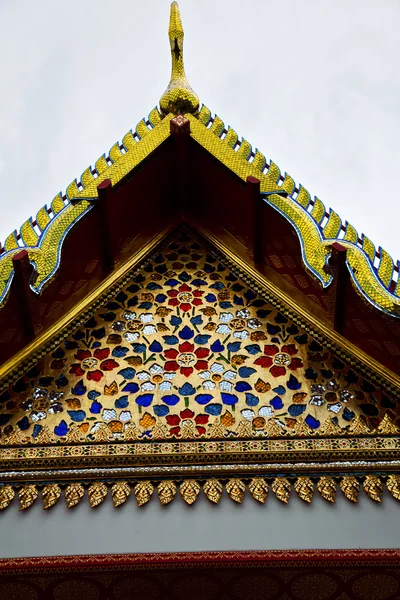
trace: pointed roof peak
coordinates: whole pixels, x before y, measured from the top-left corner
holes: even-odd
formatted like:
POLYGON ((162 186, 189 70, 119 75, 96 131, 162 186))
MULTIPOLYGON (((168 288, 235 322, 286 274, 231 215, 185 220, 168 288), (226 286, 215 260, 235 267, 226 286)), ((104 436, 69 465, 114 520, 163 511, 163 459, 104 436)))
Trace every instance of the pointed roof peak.
POLYGON ((183 58, 183 46, 184 32, 180 15, 178 3, 174 1, 171 5, 169 28, 168 32, 171 50, 172 67, 170 83, 160 100, 160 105, 161 109, 164 114, 173 113, 173 114, 186 113, 197 113, 199 106, 199 98, 188 83, 185 72, 183 58))

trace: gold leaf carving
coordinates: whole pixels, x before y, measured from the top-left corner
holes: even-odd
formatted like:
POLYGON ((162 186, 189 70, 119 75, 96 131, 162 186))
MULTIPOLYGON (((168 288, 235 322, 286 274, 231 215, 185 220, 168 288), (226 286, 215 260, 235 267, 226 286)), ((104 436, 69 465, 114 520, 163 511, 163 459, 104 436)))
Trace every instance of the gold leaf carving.
POLYGON ((252 424, 247 420, 243 419, 239 423, 236 429, 236 432, 240 438, 241 437, 248 438, 253 436, 252 424))
POLYGON ((97 429, 93 435, 95 443, 96 442, 103 442, 112 441, 114 438, 113 434, 111 430, 106 423, 102 423, 97 429))
POLYGON ((382 502, 383 484, 379 477, 375 475, 367 475, 364 480, 363 485, 364 488, 370 498, 379 503, 382 502))
POLYGON ((142 481, 136 484, 134 488, 134 492, 137 502, 138 506, 141 506, 145 504, 150 500, 152 495, 154 491, 154 486, 150 481, 146 480, 147 481, 142 481))
POLYGON ((32 440, 35 444, 42 445, 50 444, 54 442, 54 437, 50 431, 49 427, 46 425, 44 425, 43 428, 37 436, 32 440))
POLYGON ((350 425, 349 430, 348 430, 350 434, 355 435, 361 435, 368 434, 371 432, 370 431, 364 419, 365 418, 360 415, 359 414, 350 425))
POLYGON ((0 489, 0 510, 3 510, 8 507, 11 502, 15 496, 15 492, 13 488, 10 486, 2 486, 0 489))
POLYGON ((200 485, 197 481, 193 480, 184 480, 180 486, 180 492, 182 496, 186 503, 190 505, 194 503, 196 500, 200 491, 200 485))
POLYGON ((245 484, 242 480, 236 479, 231 479, 226 483, 226 488, 227 492, 231 498, 233 500, 238 503, 242 503, 245 491, 245 484))
POLYGON ((298 417, 295 425, 293 429, 292 430, 292 434, 295 435, 304 437, 308 437, 313 434, 313 432, 309 426, 305 423, 302 417, 298 417))
POLYGON ((271 418, 273 419, 268 419, 265 431, 267 436, 272 438, 274 437, 278 437, 282 436, 286 434, 286 429, 278 424, 275 419, 271 418))
POLYGON ((97 506, 101 504, 104 500, 107 494, 107 486, 102 482, 93 482, 88 489, 88 493, 90 505, 92 508, 97 506))
POLYGON ((269 486, 266 480, 262 478, 253 478, 249 485, 249 490, 254 499, 261 503, 265 503, 267 498, 269 486))
POLYGON ((398 428, 396 426, 393 421, 387 413, 386 413, 383 418, 381 422, 377 428, 377 432, 385 435, 398 434, 399 432, 398 428))
POLYGON ((131 491, 129 484, 125 481, 119 481, 114 484, 111 488, 111 493, 114 505, 115 508, 125 503, 129 496, 131 491))
POLYGON ((343 432, 342 431, 338 425, 332 421, 332 418, 328 417, 319 429, 318 434, 322 436, 333 436, 339 435, 343 432))
POLYGON ((288 503, 291 490, 291 485, 288 479, 280 477, 277 477, 272 484, 272 490, 278 499, 284 503, 288 503))
POLYGON ((76 506, 80 502, 84 495, 84 488, 81 484, 77 483, 72 483, 65 488, 64 493, 68 509, 76 506))
POLYGON ((125 426, 124 434, 123 435, 123 439, 127 441, 134 441, 138 439, 140 432, 136 425, 134 423, 130 422, 125 426))
POLYGON ((174 499, 176 492, 176 486, 173 481, 169 480, 160 482, 157 489, 159 496, 160 501, 162 505, 166 505, 170 503, 174 499))
POLYGON ((346 498, 353 502, 358 503, 358 497, 360 489, 360 484, 355 476, 344 476, 340 482, 340 487, 346 498))
POLYGON ((331 477, 327 476, 323 476, 318 479, 317 488, 322 497, 326 500, 333 503, 335 502, 336 493, 337 489, 335 480, 331 477))
POLYGON ((170 437, 169 431, 167 426, 161 423, 156 423, 152 431, 152 435, 153 439, 164 439, 170 437))
POLYGON ((209 438, 223 438, 225 433, 225 429, 221 424, 219 419, 216 419, 207 430, 206 433, 206 437, 209 438))
POLYGON ((294 484, 295 490, 301 499, 307 503, 311 503, 313 495, 314 489, 314 484, 310 478, 305 476, 301 476, 303 477, 298 477, 294 484))
POLYGON ((18 496, 20 504, 20 509, 21 511, 26 509, 33 505, 38 496, 38 491, 35 485, 27 485, 20 488, 18 492, 18 496))
POLYGON ((56 504, 59 499, 61 495, 61 487, 57 484, 48 484, 43 488, 42 493, 42 498, 44 509, 48 509, 56 504))
POLYGON ((388 477, 386 484, 387 488, 391 494, 395 499, 400 500, 400 475, 397 474, 393 474, 388 477))
POLYGON ((86 436, 83 434, 79 427, 78 427, 74 425, 70 429, 66 436, 66 442, 69 443, 76 443, 80 442, 84 440, 86 436))
POLYGON ((213 503, 218 504, 220 500, 222 494, 223 488, 222 484, 216 479, 211 479, 206 481, 203 487, 204 492, 207 498, 213 503))

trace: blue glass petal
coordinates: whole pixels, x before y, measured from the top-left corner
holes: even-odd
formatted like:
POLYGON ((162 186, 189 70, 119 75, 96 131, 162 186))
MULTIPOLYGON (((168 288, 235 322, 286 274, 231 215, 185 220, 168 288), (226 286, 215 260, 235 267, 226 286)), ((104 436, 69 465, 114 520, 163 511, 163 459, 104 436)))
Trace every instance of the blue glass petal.
POLYGON ((223 309, 228 309, 233 308, 233 306, 231 302, 225 301, 223 301, 219 303, 219 306, 223 309))
POLYGON ((128 407, 129 403, 129 397, 126 395, 121 397, 115 401, 115 408, 119 408, 120 409, 128 407))
POLYGON ((278 387, 273 388, 273 390, 276 394, 283 395, 286 393, 286 389, 281 385, 277 386, 278 387))
POLYGON ((202 334, 201 335, 197 335, 194 339, 194 341, 195 343, 200 345, 207 344, 207 343, 211 336, 210 335, 202 334))
POLYGON ((81 380, 71 389, 71 393, 74 395, 76 395, 81 396, 85 394, 87 390, 86 386, 83 384, 83 380, 81 380))
POLYGON ((174 287, 178 285, 180 282, 176 279, 170 279, 165 282, 166 287, 167 286, 174 287))
POLYGON ((67 412, 72 420, 76 422, 81 422, 85 419, 86 415, 85 411, 81 410, 75 410, 71 411, 67 411, 67 412))
POLYGON ((251 344, 246 346, 245 347, 245 348, 250 355, 255 355, 261 352, 261 348, 260 348, 259 344, 251 344))
POLYGON ((163 336, 164 342, 168 345, 174 345, 178 343, 179 341, 178 337, 174 335, 165 335, 167 336, 163 336))
POLYGON ((112 356, 119 358, 124 357, 129 350, 128 348, 121 346, 117 346, 113 349, 112 353, 112 356))
POLYGON ((153 410, 156 416, 158 417, 162 417, 166 416, 169 412, 169 410, 168 406, 164 405, 154 405, 153 408, 153 410))
POLYGON ((246 404, 249 406, 257 406, 259 403, 259 399, 253 394, 249 392, 246 392, 245 397, 246 395, 246 404))
POLYGON ((302 404, 293 404, 289 406, 288 411, 291 417, 296 417, 300 415, 306 410, 307 406, 308 405, 302 404))
POLYGON ((249 383, 242 381, 238 381, 235 386, 235 390, 238 392, 244 392, 252 389, 251 385, 249 383))
POLYGON ((166 395, 161 398, 162 401, 169 406, 174 406, 178 403, 180 399, 178 395, 173 394, 171 395, 166 395))
POLYGON ((281 331, 281 327, 277 325, 274 325, 270 323, 267 323, 267 330, 270 335, 274 335, 280 332, 281 331))
POLYGON ((158 304, 164 303, 167 298, 168 297, 164 294, 157 294, 155 298, 155 302, 160 303, 158 304))
POLYGON ((135 353, 142 353, 146 352, 146 345, 141 343, 135 343, 131 345, 133 346, 132 347, 135 353))
POLYGON ((210 394, 200 394, 195 397, 195 400, 198 404, 203 405, 208 404, 213 398, 214 397, 210 394))
POLYGON ((236 395, 225 393, 221 392, 221 394, 222 402, 227 405, 233 405, 237 403, 238 401, 238 399, 236 395))
POLYGON ((139 391, 139 387, 137 383, 133 382, 129 382, 122 390, 123 392, 134 393, 138 392, 139 391))
POLYGON ((345 407, 342 415, 344 420, 349 421, 353 420, 355 416, 355 412, 350 410, 346 407, 345 407))
POLYGON ((66 387, 64 386, 68 385, 68 379, 62 374, 60 374, 55 383, 56 383, 57 388, 66 387))
POLYGON ((207 282, 205 280, 199 279, 194 279, 193 281, 192 279, 191 285, 196 286, 194 287, 199 287, 205 285, 207 285, 207 282))
POLYGON ((180 281, 185 282, 189 281, 191 278, 191 277, 185 270, 178 275, 178 279, 179 277, 180 281))
POLYGON ((37 424, 35 424, 33 430, 33 438, 36 438, 39 434, 43 428, 41 425, 37 424))
POLYGON ((150 405, 152 402, 154 395, 152 394, 143 394, 145 395, 138 396, 135 401, 139 406, 146 407, 150 406, 150 405))
POLYGON ((65 436, 69 429, 66 422, 63 419, 59 424, 59 425, 54 428, 54 433, 59 436, 65 436))
POLYGON ((141 302, 138 307, 140 309, 149 310, 152 306, 152 302, 141 302))
POLYGON ((90 408, 90 412, 93 414, 99 414, 101 411, 103 407, 102 404, 95 400, 96 401, 93 401, 90 408))
POLYGON ((9 421, 12 416, 11 414, 0 414, 0 426, 6 425, 9 421))
POLYGON ((182 319, 180 317, 173 315, 172 317, 171 315, 170 324, 173 326, 178 326, 182 323, 182 319))
POLYGON ((271 400, 270 401, 270 405, 276 410, 280 410, 282 407, 283 409, 283 403, 282 399, 278 396, 276 396, 271 400))
POLYGON ((210 348, 212 352, 223 352, 225 348, 220 341, 220 340, 217 339, 211 346, 210 348))
POLYGON ((181 388, 179 388, 179 393, 183 396, 188 396, 193 395, 196 391, 196 390, 189 382, 185 382, 181 388))
POLYGON ((228 351, 232 352, 236 352, 240 350, 241 346, 241 342, 230 342, 232 343, 228 343, 227 347, 228 351))
POLYGON ((233 300, 235 305, 238 305, 243 306, 244 304, 244 299, 242 297, 235 294, 233 300))
POLYGON ((149 347, 149 351, 151 352, 158 353, 163 351, 163 348, 159 341, 155 340, 154 340, 149 347))
POLYGON ((148 289, 152 291, 159 289, 162 289, 162 287, 161 285, 156 283, 157 282, 149 282, 146 287, 146 289, 148 289))
POLYGON ((254 373, 256 372, 256 369, 250 367, 244 366, 243 366, 239 368, 238 372, 240 377, 244 378, 248 378, 249 377, 254 373))
POLYGON ((213 416, 218 416, 221 414, 222 410, 222 405, 220 404, 208 404, 204 409, 205 413, 206 413, 213 416))
POLYGON ((200 325, 203 321, 203 319, 201 315, 196 315, 190 319, 190 322, 194 325, 200 325))
POLYGON ((287 382, 287 387, 291 390, 297 390, 301 388, 301 384, 296 377, 292 374, 291 374, 288 381, 287 382))
POLYGON ((194 335, 194 331, 187 326, 184 326, 183 328, 178 334, 181 339, 186 340, 191 339, 194 335))
POLYGON ((130 367, 125 367, 127 368, 122 369, 118 372, 118 376, 119 375, 125 379, 129 380, 134 378, 136 372, 134 368, 130 367))
POLYGON ((205 296, 205 300, 210 303, 212 303, 216 302, 217 299, 215 295, 211 293, 210 293, 205 296))
POLYGON ((218 281, 217 282, 211 285, 210 286, 211 290, 212 289, 220 290, 224 288, 225 286, 222 282, 218 281))
POLYGON ((305 423, 312 429, 317 429, 319 426, 320 428, 320 421, 315 418, 311 415, 309 413, 305 419, 305 423))
POLYGON ((251 300, 255 299, 257 295, 255 292, 249 289, 244 294, 245 298, 250 301, 251 300))

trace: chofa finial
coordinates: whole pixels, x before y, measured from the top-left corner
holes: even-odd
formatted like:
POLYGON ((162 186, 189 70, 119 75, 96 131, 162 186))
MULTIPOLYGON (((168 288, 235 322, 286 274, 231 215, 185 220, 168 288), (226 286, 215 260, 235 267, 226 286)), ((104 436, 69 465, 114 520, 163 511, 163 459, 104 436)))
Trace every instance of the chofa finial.
POLYGON ((169 39, 171 48, 172 68, 170 83, 160 100, 160 108, 164 114, 195 113, 199 107, 199 99, 187 81, 184 68, 183 55, 183 45, 184 33, 179 11, 178 3, 174 1, 171 6, 169 29, 169 39))

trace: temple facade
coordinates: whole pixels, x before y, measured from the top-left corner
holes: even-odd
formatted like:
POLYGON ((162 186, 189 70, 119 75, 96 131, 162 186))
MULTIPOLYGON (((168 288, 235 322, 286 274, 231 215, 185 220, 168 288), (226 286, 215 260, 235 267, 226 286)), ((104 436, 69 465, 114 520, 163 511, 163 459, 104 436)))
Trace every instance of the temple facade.
POLYGON ((0 251, 0 598, 177 599, 394 599, 400 597, 399 505, 400 493, 400 296, 399 263, 307 191, 203 105, 186 80, 183 59, 183 29, 177 3, 172 2, 169 31, 172 66, 171 80, 157 107, 60 194, 7 238, 0 251))

